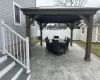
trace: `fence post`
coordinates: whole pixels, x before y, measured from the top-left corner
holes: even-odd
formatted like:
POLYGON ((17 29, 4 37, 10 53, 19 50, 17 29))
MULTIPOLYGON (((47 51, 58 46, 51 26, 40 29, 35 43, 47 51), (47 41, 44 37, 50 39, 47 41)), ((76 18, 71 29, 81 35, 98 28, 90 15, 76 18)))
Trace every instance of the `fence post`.
POLYGON ((29 52, 29 37, 26 37, 26 61, 27 69, 26 73, 30 73, 30 65, 29 52))
POLYGON ((1 52, 2 50, 2 54, 6 54, 5 51, 5 38, 4 27, 2 25, 1 30, 1 43, 2 47, 1 45, 2 49, 1 52))

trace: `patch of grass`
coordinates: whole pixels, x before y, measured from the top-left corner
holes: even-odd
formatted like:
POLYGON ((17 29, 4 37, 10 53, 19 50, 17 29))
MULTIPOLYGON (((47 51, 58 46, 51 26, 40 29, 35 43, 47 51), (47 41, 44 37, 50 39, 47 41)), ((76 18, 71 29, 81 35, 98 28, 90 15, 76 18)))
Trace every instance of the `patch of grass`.
MULTIPOLYGON (((91 52, 97 56, 100 57, 100 43, 92 43, 91 48, 91 52)), ((72 41, 75 43, 79 45, 85 49, 85 48, 86 44, 85 46, 86 43, 82 41, 72 41)))

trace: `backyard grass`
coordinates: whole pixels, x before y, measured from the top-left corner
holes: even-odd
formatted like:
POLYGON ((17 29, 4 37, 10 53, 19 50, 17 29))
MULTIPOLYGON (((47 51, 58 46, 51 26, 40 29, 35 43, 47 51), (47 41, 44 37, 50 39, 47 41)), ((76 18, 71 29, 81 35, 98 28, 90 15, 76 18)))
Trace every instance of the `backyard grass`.
MULTIPOLYGON (((92 45, 91 49, 92 53, 99 57, 100 57, 100 43, 92 43, 92 45)), ((81 41, 74 41, 74 42, 85 49, 85 42, 81 41)))

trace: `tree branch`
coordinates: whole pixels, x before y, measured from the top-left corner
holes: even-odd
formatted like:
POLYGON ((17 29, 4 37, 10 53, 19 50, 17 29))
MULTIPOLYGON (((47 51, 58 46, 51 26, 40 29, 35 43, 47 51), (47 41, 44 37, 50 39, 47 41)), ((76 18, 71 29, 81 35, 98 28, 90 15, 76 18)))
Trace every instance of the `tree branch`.
POLYGON ((57 0, 58 3, 64 6, 66 6, 66 3, 63 3, 61 0, 57 0))
POLYGON ((56 3, 57 1, 58 5, 67 6, 73 6, 78 7, 82 7, 86 4, 87 0, 57 0, 56 3))
POLYGON ((83 3, 82 7, 86 4, 87 0, 83 3))

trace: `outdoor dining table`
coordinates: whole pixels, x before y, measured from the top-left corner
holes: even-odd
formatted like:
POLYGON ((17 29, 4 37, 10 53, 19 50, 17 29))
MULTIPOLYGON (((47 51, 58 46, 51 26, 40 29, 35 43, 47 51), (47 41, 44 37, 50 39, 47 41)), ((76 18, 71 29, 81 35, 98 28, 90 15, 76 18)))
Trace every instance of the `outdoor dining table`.
MULTIPOLYGON (((63 40, 65 39, 60 38, 56 39, 54 37, 54 40, 58 40, 60 44, 64 44, 67 43, 63 40)), ((52 43, 52 39, 50 39, 49 43, 52 43)))
MULTIPOLYGON (((66 41, 64 39, 60 38, 54 38, 54 40, 58 40, 61 47, 65 49, 66 41)), ((53 47, 52 46, 52 39, 49 39, 49 42, 50 50, 51 52, 53 47)))

